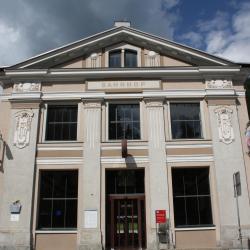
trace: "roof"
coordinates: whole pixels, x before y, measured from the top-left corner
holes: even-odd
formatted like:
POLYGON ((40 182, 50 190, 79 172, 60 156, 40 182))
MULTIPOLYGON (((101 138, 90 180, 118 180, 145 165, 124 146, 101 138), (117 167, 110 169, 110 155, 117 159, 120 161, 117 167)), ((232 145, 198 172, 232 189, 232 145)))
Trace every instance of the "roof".
POLYGON ((158 51, 164 54, 172 56, 178 59, 185 59, 185 61, 195 62, 196 65, 207 66, 228 66, 239 65, 231 61, 207 53, 169 40, 161 37, 146 33, 130 27, 120 26, 121 27, 116 27, 66 45, 30 58, 22 62, 7 68, 10 69, 26 69, 24 68, 39 69, 50 68, 54 66, 76 58, 92 51, 104 48, 118 42, 126 42, 141 46, 158 51))

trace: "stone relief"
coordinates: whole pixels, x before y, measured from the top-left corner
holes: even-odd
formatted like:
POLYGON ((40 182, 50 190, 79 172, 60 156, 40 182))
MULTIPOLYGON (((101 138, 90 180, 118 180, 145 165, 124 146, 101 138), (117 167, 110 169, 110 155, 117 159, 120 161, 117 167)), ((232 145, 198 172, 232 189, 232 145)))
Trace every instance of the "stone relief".
POLYGON ((250 157, 250 120, 247 124, 246 129, 246 134, 245 132, 246 138, 246 145, 247 143, 248 152, 247 152, 250 157))
POLYGON ((29 145, 31 128, 32 117, 34 116, 33 112, 28 110, 23 110, 16 113, 15 116, 16 121, 15 126, 14 140, 14 144, 16 147, 21 149, 29 145))
POLYGON ((232 81, 230 80, 226 80, 219 79, 217 80, 207 80, 206 83, 206 87, 212 89, 219 89, 232 88, 233 84, 232 86, 232 81))
POLYGON ((232 115, 233 111, 230 108, 226 107, 220 107, 216 109, 215 109, 214 113, 215 112, 217 116, 219 133, 219 138, 223 143, 228 144, 232 143, 234 139, 234 133, 232 125, 232 115))
POLYGON ((32 92, 39 92, 41 88, 41 84, 39 83, 16 83, 15 85, 14 83, 13 92, 15 93, 32 92))

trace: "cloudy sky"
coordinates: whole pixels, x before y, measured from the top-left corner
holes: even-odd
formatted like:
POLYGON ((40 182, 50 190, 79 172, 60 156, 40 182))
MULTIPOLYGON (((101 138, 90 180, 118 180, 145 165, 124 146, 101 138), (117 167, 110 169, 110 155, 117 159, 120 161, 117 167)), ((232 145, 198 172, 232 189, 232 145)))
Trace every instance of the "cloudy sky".
POLYGON ((250 62, 250 0, 194 0, 2 0, 0 10, 0 65, 3 66, 11 65, 43 52, 66 44, 112 27, 115 20, 128 20, 132 22, 132 27, 182 43, 237 62, 250 62))

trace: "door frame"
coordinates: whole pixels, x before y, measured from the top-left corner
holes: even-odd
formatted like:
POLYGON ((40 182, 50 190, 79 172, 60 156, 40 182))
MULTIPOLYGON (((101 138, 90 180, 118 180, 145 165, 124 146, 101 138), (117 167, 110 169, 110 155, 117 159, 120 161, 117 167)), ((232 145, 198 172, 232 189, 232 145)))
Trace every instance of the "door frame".
POLYGON ((117 200, 137 200, 138 218, 141 218, 139 219, 138 220, 138 242, 139 244, 138 249, 142 249, 143 241, 142 236, 143 230, 145 233, 145 237, 144 241, 145 247, 147 242, 146 236, 146 211, 145 194, 109 194, 108 196, 108 200, 106 201, 110 202, 110 210, 111 228, 110 226, 111 232, 110 237, 111 237, 110 241, 110 245, 111 249, 115 249, 115 222, 114 218, 115 214, 114 207, 114 201, 117 200), (145 202, 144 203, 144 215, 141 214, 141 201, 145 202), (144 226, 145 228, 143 228, 142 217, 144 220, 144 226))

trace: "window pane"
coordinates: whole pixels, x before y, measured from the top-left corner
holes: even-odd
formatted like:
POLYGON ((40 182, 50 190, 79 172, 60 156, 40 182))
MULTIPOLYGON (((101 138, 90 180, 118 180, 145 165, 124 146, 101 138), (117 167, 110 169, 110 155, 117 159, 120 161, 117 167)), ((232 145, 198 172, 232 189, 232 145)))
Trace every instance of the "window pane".
POLYGON ((174 198, 174 208, 175 222, 175 226, 186 225, 186 214, 185 203, 185 199, 183 198, 174 198))
POLYGON ((121 67, 121 51, 119 50, 117 51, 115 51, 109 52, 109 67, 114 67, 112 68, 121 67))
POLYGON ((72 213, 72 211, 77 211, 77 200, 70 200, 66 201, 66 217, 65 226, 68 228, 75 228, 77 224, 77 213, 72 213))
POLYGON ((185 198, 186 202, 187 220, 187 225, 199 225, 200 223, 199 217, 198 204, 197 197, 187 197, 185 198))
POLYGON ((46 139, 47 140, 76 140, 77 136, 77 112, 78 110, 77 105, 63 106, 64 105, 60 106, 48 105, 47 118, 46 139))
POLYGON ((210 197, 199 197, 199 204, 200 220, 200 224, 212 224, 212 219, 211 206, 211 202, 210 197))
POLYGON ((190 138, 201 138, 201 130, 200 111, 200 107, 199 103, 171 103, 170 107, 171 115, 172 139, 190 138))
POLYGON ((39 209, 39 227, 42 228, 51 228, 51 214, 52 204, 52 200, 42 200, 44 199, 40 200, 39 209))
POLYGON ((137 67, 137 52, 135 51, 129 50, 125 50, 125 67, 137 67))
POLYGON ((140 139, 140 118, 139 105, 137 104, 110 104, 109 107, 109 139, 140 139))
POLYGON ((55 228, 64 228, 64 226, 65 220, 64 222, 65 214, 65 200, 54 200, 53 203, 53 214, 52 227, 55 228))

